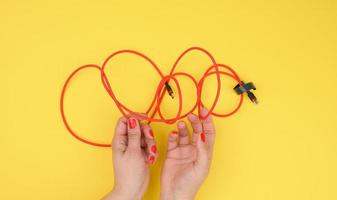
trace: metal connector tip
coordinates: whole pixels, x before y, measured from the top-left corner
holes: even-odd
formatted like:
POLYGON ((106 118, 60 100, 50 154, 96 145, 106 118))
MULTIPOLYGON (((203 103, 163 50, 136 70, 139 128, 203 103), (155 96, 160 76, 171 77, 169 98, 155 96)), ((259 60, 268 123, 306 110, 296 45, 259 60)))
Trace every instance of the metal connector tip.
POLYGON ((258 104, 257 98, 255 96, 252 92, 248 91, 247 90, 247 94, 249 98, 251 101, 252 102, 256 105, 258 104))
POLYGON ((257 99, 254 99, 252 102, 256 105, 260 104, 259 103, 257 99))
POLYGON ((173 93, 169 93, 169 95, 170 95, 173 100, 174 98, 174 94, 173 93))

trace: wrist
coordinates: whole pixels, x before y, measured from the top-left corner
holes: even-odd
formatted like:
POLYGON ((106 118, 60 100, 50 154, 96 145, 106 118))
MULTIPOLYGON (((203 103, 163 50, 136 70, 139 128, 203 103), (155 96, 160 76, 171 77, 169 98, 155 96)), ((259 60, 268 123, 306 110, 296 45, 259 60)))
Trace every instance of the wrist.
POLYGON ((164 200, 194 200, 194 198, 195 200, 194 195, 185 195, 171 194, 169 195, 161 194, 161 198, 159 199, 164 200))
POLYGON ((115 189, 113 189, 110 193, 103 198, 103 200, 141 200, 141 197, 136 197, 131 195, 127 193, 122 192, 115 189))

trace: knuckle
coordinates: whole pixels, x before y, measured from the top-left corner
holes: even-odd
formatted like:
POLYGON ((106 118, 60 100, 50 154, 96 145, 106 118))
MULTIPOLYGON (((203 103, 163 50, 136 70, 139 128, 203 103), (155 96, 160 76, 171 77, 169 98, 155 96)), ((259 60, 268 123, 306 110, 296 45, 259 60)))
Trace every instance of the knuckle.
POLYGON ((136 131, 129 131, 128 133, 128 137, 131 138, 139 138, 140 136, 140 132, 136 131))
POLYGON ((142 149, 138 146, 134 146, 130 147, 130 145, 127 149, 127 151, 126 151, 129 156, 134 157, 138 157, 141 153, 140 149, 142 149))

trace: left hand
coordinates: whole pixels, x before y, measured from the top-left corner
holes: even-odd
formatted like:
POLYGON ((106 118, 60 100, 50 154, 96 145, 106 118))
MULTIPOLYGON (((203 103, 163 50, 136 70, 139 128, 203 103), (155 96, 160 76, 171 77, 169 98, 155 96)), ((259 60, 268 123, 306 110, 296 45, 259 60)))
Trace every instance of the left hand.
POLYGON ((148 186, 149 178, 149 164, 153 164, 157 158, 157 150, 153 133, 150 126, 141 124, 135 117, 121 117, 117 123, 115 130, 115 133, 112 144, 115 184, 113 190, 103 199, 108 200, 117 200, 121 199, 126 200, 134 200, 141 199, 148 186))

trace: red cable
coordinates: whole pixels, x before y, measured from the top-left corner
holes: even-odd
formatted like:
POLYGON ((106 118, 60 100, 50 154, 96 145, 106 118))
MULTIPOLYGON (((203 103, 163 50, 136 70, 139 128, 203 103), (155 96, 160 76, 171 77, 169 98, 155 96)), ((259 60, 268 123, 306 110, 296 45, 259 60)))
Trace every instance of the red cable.
POLYGON ((68 130, 74 137, 82 142, 95 146, 106 147, 111 147, 111 144, 96 143, 80 137, 70 126, 66 118, 64 111, 64 98, 67 87, 71 79, 80 71, 84 69, 92 68, 99 69, 103 86, 112 99, 123 116, 126 116, 130 114, 149 122, 147 123, 156 122, 162 122, 172 124, 181 119, 184 118, 198 107, 198 114, 201 119, 204 119, 211 115, 219 117, 227 117, 237 112, 242 104, 243 100, 243 94, 241 94, 239 102, 236 108, 231 112, 224 114, 220 114, 213 112, 220 96, 221 86, 220 76, 225 75, 230 77, 237 81, 240 84, 242 84, 240 78, 234 70, 225 65, 216 63, 214 57, 207 51, 199 47, 193 47, 184 51, 178 58, 174 64, 169 74, 169 75, 164 76, 157 65, 148 57, 145 55, 136 51, 130 50, 121 50, 112 54, 106 59, 101 67, 97 65, 91 64, 82 66, 73 71, 67 79, 62 89, 60 100, 60 109, 62 118, 65 125, 68 130), (121 54, 128 54, 126 53, 136 55, 144 59, 152 65, 158 73, 161 79, 157 87, 157 89, 152 101, 146 112, 147 116, 145 116, 139 112, 135 112, 129 109, 117 99, 112 89, 104 70, 108 62, 115 56, 121 54), (212 65, 205 72, 199 81, 189 74, 184 72, 174 72, 181 59, 191 51, 199 51, 207 55, 212 60, 212 65), (178 94, 179 102, 179 106, 178 111, 175 117, 166 119, 162 114, 160 108, 161 103, 166 92, 165 83, 170 81, 172 79, 176 86, 176 90, 178 94), (197 95, 197 99, 192 109, 187 112, 182 114, 182 95, 179 83, 175 76, 184 76, 192 80, 196 88, 197 95), (200 116, 200 109, 204 106, 201 100, 202 89, 205 79, 213 74, 217 76, 217 90, 216 96, 206 116, 200 116), (220 71, 220 69, 225 69, 229 72, 220 71), (154 117, 158 113, 159 119, 154 117))

